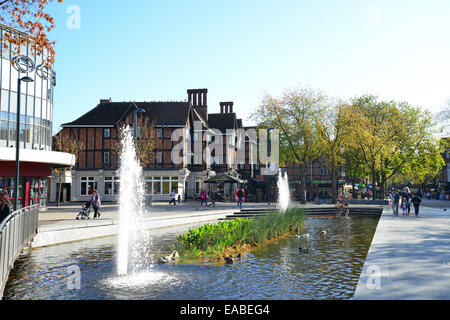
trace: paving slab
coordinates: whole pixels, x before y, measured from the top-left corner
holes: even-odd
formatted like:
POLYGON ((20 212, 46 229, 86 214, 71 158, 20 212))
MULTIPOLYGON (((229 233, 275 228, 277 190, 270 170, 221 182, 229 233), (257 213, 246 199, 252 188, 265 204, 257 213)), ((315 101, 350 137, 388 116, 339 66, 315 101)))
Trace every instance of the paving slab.
POLYGON ((439 203, 425 201, 417 218, 412 211, 410 216, 394 216, 391 206, 385 207, 377 228, 362 271, 353 299, 358 300, 446 300, 450 299, 450 202, 439 203))

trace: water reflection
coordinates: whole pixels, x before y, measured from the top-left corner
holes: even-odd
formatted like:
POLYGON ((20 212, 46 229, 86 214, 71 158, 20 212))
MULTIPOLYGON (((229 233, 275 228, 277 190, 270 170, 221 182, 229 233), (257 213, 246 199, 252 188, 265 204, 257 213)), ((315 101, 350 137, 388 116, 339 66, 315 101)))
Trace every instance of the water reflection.
MULTIPOLYGON (((308 218, 306 222, 306 232, 310 234, 309 240, 291 236, 269 244, 236 261, 234 265, 210 264, 186 265, 152 265, 151 271, 143 271, 133 276, 125 277, 118 277, 116 271, 116 237, 105 238, 33 250, 22 255, 18 260, 5 290, 4 299, 167 299, 204 299, 350 299, 354 293, 378 220, 369 218, 357 218, 337 220, 308 218), (68 284, 71 275, 69 271, 71 266, 79 267, 81 278, 81 288, 70 290, 68 284), (299 247, 308 248, 308 252, 299 251, 299 247)), ((150 236, 153 246, 152 252, 154 256, 168 252, 168 246, 172 244, 177 235, 188 230, 191 226, 151 231, 150 236)))

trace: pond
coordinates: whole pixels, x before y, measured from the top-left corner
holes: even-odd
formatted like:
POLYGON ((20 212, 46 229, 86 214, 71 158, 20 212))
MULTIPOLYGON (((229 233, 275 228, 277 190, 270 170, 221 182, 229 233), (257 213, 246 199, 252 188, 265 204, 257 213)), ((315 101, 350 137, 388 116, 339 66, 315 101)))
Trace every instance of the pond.
MULTIPOLYGON (((292 235, 257 249, 231 265, 217 263, 153 265, 149 270, 127 277, 118 277, 116 262, 117 237, 110 237, 31 250, 21 255, 17 261, 5 289, 4 300, 46 300, 51 299, 64 300, 151 299, 174 300, 285 300, 352 299, 369 248, 379 219, 354 217, 350 219, 310 218, 305 219, 306 232, 310 235, 309 240, 292 235), (300 247, 309 249, 300 252, 300 247)), ((149 231, 153 249, 150 259, 157 260, 161 253, 168 252, 168 246, 173 243, 177 236, 195 225, 149 231)))

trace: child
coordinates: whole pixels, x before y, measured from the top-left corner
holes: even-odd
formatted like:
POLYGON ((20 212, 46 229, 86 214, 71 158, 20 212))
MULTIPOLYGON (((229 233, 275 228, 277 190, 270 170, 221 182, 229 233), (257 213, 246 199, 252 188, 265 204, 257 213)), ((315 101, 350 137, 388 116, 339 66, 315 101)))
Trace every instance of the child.
POLYGON ((87 211, 88 209, 86 204, 87 203, 83 204, 81 209, 79 213, 76 217, 76 220, 79 220, 80 218, 84 220, 87 215, 87 211))
POLYGON ((407 210, 407 201, 405 197, 403 197, 402 200, 401 206, 403 210, 403 216, 408 215, 407 210))

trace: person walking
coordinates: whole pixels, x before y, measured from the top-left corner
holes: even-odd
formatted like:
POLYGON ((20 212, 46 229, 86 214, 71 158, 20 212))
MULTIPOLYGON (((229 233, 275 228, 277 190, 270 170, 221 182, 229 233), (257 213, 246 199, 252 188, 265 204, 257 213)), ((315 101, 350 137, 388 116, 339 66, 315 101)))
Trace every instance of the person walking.
POLYGON ((241 188, 237 191, 238 204, 240 208, 241 210, 242 208, 242 202, 244 194, 241 188))
POLYGON ((407 202, 406 197, 403 197, 402 200, 401 205, 403 212, 403 216, 407 215, 407 202))
POLYGON ((419 214, 419 209, 421 201, 422 201, 420 197, 415 194, 417 193, 413 193, 412 201, 413 207, 414 205, 415 216, 417 217, 419 214))
POLYGON ((400 195, 398 191, 394 189, 393 191, 393 195, 392 197, 393 201, 392 205, 394 213, 394 215, 398 216, 399 214, 399 209, 400 195))
POLYGON ((410 190, 407 186, 405 189, 405 196, 407 204, 407 216, 411 215, 410 214, 412 202, 412 195, 410 190))
POLYGON ((208 206, 207 199, 207 195, 206 191, 202 191, 201 196, 201 206, 202 206, 204 202, 206 206, 208 206))
POLYGON ((97 190, 95 188, 93 191, 93 195, 91 201, 92 206, 93 204, 94 210, 94 219, 99 218, 101 214, 100 214, 99 210, 101 206, 101 200, 97 190))
POLYGON ((172 190, 171 195, 171 199, 169 203, 169 207, 172 203, 175 205, 176 205, 176 195, 174 191, 175 190, 172 190))
POLYGON ((209 207, 213 206, 214 207, 215 207, 216 193, 214 190, 212 193, 211 191, 210 197, 209 197, 211 201, 210 202, 209 207))
POLYGON ((6 192, 2 192, 1 194, 0 192, 0 224, 11 214, 11 210, 10 208, 11 204, 7 195, 6 192))

